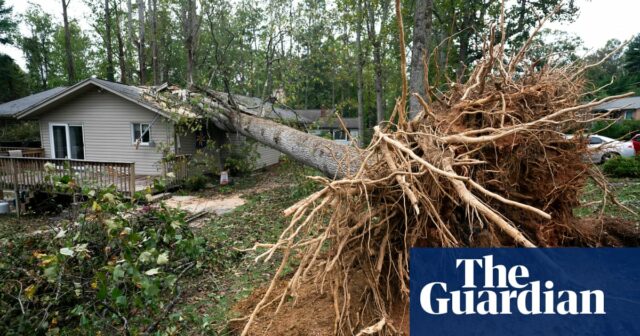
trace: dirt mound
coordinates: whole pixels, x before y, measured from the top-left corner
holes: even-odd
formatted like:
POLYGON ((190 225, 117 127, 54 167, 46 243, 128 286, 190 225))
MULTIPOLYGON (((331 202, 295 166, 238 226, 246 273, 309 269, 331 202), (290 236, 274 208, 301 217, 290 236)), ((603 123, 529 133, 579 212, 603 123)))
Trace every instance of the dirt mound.
MULTIPOLYGON (((324 291, 318 286, 312 283, 306 283, 301 286, 297 297, 288 296, 287 300, 277 314, 275 312, 279 297, 285 290, 288 284, 288 280, 280 280, 270 297, 274 301, 261 312, 254 321, 248 335, 261 336, 272 335, 319 336, 334 335, 336 325, 336 307, 329 286, 325 286, 324 291)), ((373 302, 367 301, 371 297, 367 293, 366 279, 360 272, 360 276, 355 276, 349 284, 347 292, 355 298, 350 306, 350 316, 359 316, 351 327, 351 334, 354 334, 363 327, 375 324, 377 321, 376 317, 363 311, 362 307, 373 302)), ((395 302, 390 308, 389 315, 394 325, 398 327, 400 332, 409 335, 409 306, 401 302, 395 302)), ((265 294, 267 288, 263 287, 256 290, 247 298, 241 301, 234 307, 234 311, 241 316, 249 315, 265 294)), ((234 321, 229 327, 239 335, 246 321, 234 321)))

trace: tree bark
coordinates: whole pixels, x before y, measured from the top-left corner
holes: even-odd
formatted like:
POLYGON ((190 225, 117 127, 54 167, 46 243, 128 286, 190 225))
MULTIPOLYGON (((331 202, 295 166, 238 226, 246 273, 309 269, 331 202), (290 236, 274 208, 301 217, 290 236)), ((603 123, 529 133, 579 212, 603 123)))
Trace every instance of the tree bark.
POLYGON ((111 23, 111 14, 109 4, 110 0, 106 0, 104 5, 105 9, 105 28, 106 32, 105 37, 106 48, 107 58, 107 81, 115 81, 114 75, 113 50, 112 52, 111 23))
POLYGON ((118 59, 120 71, 120 82, 126 85, 127 81, 127 74, 126 59, 124 43, 122 32, 120 28, 120 12, 118 7, 114 6, 116 22, 115 23, 115 30, 118 47, 118 59))
POLYGON ((251 108, 236 102, 232 107, 227 94, 210 90, 203 90, 208 94, 200 103, 207 111, 206 116, 210 118, 218 128, 231 132, 236 132, 248 137, 288 155, 306 165, 316 168, 331 178, 341 178, 354 173, 359 169, 365 157, 366 152, 362 152, 353 146, 340 144, 328 139, 304 132, 271 120, 255 116, 255 112, 249 112, 251 108))
POLYGON ((194 84, 194 80, 195 56, 196 35, 197 31, 196 5, 195 0, 188 0, 185 15, 184 25, 185 37, 185 47, 187 54, 187 80, 188 86, 192 86, 194 84))
POLYGON ((74 67, 71 43, 71 34, 68 19, 67 11, 70 0, 62 0, 63 14, 63 18, 65 37, 65 42, 66 64, 67 70, 68 84, 71 85, 75 83, 75 71, 74 67))
POLYGON ((409 116, 411 118, 418 114, 421 108, 420 104, 416 98, 412 96, 414 92, 424 96, 425 91, 424 82, 424 66, 422 60, 429 52, 429 44, 431 39, 432 29, 432 20, 433 4, 432 0, 416 0, 414 19, 413 42, 411 50, 410 79, 409 85, 410 101, 409 116))
POLYGON ((358 9, 357 13, 358 17, 356 25, 356 36, 357 58, 357 110, 359 121, 358 129, 359 133, 358 141, 361 147, 364 146, 364 132, 365 126, 363 102, 363 74, 364 60, 361 41, 362 29, 362 21, 361 17, 362 13, 362 0, 358 0, 358 9))
POLYGON ((138 47, 139 72, 140 84, 146 84, 146 68, 145 45, 145 5, 144 0, 138 0, 138 21, 139 26, 138 47))
POLYGON ((152 37, 151 35, 152 43, 152 61, 153 83, 156 86, 160 84, 160 79, 158 57, 158 46, 157 39, 158 41, 157 24, 157 0, 149 0, 149 7, 151 14, 151 21, 152 37))
MULTIPOLYGON (((376 31, 376 24, 374 4, 370 3, 367 3, 367 27, 368 37, 373 48, 375 83, 374 83, 376 94, 376 106, 377 124, 385 120, 385 115, 383 78, 382 39, 376 31)), ((380 26, 382 27, 386 21, 388 10, 388 0, 383 0, 382 9, 382 14, 380 22, 380 26)))

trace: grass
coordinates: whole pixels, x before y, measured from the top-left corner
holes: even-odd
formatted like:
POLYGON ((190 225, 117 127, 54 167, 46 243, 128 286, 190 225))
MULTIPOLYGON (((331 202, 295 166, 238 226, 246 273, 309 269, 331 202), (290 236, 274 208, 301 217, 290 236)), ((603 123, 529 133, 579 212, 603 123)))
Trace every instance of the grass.
MULTIPOLYGON (((609 183, 617 200, 623 205, 636 212, 639 215, 635 215, 613 204, 608 199, 604 210, 604 214, 610 216, 627 219, 633 221, 640 221, 640 179, 624 178, 610 178, 609 183)), ((579 217, 584 217, 598 215, 602 209, 603 191, 594 183, 590 180, 583 192, 580 199, 581 203, 585 205, 574 209, 574 214, 579 217)))
POLYGON ((256 288, 268 282, 282 259, 277 255, 267 263, 255 263, 254 259, 260 251, 246 251, 259 242, 264 243, 275 242, 282 230, 290 220, 282 215, 283 210, 318 188, 302 176, 315 173, 290 163, 286 163, 275 170, 249 177, 251 183, 241 180, 229 187, 212 189, 200 192, 202 197, 214 197, 231 193, 242 193, 246 203, 230 213, 212 218, 196 232, 206 238, 210 251, 209 262, 200 276, 190 279, 182 307, 176 307, 182 310, 182 332, 189 334, 230 334, 227 328, 228 320, 235 317, 232 307, 240 300, 248 296, 256 288), (266 186, 266 189, 256 192, 256 187, 266 186))

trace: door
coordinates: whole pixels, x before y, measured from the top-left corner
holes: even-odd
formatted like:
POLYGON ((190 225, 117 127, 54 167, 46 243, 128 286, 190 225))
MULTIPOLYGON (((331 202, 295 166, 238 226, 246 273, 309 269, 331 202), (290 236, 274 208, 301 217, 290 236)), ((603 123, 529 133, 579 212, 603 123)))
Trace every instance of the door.
POLYGON ((52 154, 53 158, 84 159, 84 149, 83 130, 82 126, 77 125, 59 124, 52 124, 50 129, 51 133, 52 147, 52 154))
POLYGON ((68 125, 68 132, 70 155, 71 159, 84 159, 84 151, 83 134, 83 130, 82 126, 76 126, 68 125))
POLYGON ((52 152, 53 158, 68 158, 67 138, 66 125, 52 125, 51 129, 52 133, 53 142, 52 143, 52 152))

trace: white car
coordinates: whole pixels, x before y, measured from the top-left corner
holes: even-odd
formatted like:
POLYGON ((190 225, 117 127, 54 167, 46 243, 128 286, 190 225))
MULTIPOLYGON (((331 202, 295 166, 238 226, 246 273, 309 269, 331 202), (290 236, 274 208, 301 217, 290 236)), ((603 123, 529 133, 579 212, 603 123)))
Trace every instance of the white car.
MULTIPOLYGON (((602 163, 610 159, 618 156, 627 157, 632 157, 635 155, 635 151, 632 142, 630 141, 623 142, 607 137, 599 135, 590 135, 588 138, 588 145, 589 155, 588 160, 595 163, 602 163)), ((572 134, 565 137, 569 139, 573 138, 572 134)))

